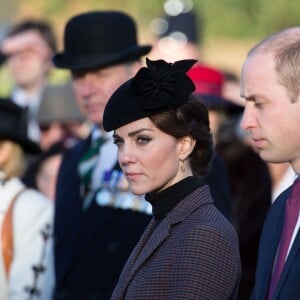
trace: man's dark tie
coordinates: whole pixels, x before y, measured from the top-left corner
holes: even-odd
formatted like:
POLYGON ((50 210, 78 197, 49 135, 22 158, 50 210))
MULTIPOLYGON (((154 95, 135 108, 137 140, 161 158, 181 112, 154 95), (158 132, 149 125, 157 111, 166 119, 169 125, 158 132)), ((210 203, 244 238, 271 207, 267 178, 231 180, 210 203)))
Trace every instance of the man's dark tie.
POLYGON ((279 244, 277 254, 276 261, 274 267, 269 289, 268 300, 272 299, 275 290, 284 266, 290 244, 295 226, 299 215, 300 205, 300 181, 298 178, 293 184, 291 193, 286 203, 284 221, 283 227, 279 244))

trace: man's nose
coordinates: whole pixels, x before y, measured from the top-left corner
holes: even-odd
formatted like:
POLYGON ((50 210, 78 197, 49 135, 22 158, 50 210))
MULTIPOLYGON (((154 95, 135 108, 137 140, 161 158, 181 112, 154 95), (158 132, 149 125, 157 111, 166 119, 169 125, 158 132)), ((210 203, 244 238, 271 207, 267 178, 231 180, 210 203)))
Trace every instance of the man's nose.
POLYGON ((240 125, 242 129, 247 130, 249 130, 255 126, 255 119, 252 111, 251 104, 252 103, 246 103, 242 117, 240 125))
POLYGON ((83 96, 90 95, 92 92, 93 91, 93 87, 87 80, 83 80, 80 84, 79 89, 81 95, 83 96))

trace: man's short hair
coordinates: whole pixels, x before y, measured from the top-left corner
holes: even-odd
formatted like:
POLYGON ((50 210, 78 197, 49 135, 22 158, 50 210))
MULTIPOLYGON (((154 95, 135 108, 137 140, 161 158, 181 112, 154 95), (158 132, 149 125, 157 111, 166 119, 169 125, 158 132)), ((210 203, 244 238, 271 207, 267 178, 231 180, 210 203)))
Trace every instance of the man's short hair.
POLYGON ((11 27, 8 32, 6 36, 7 37, 11 37, 21 33, 26 32, 31 30, 35 30, 38 31, 41 36, 53 53, 57 50, 57 46, 55 36, 52 28, 48 22, 41 20, 26 20, 24 21, 16 24, 11 27))
POLYGON ((249 52, 247 58, 257 54, 264 54, 268 53, 272 55, 274 59, 275 63, 275 70, 278 77, 279 83, 286 87, 288 95, 291 101, 292 102, 296 102, 300 93, 300 67, 299 69, 300 61, 300 27, 291 27, 276 33, 267 37, 252 48, 249 52))

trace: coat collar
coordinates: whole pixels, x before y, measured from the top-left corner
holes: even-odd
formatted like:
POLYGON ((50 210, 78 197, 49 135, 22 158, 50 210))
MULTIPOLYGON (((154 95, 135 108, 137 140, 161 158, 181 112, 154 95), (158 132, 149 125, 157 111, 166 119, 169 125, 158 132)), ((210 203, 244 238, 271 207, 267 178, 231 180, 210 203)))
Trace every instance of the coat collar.
POLYGON ((120 278, 125 278, 119 290, 119 295, 123 298, 129 284, 138 270, 144 263, 170 235, 171 227, 175 224, 182 222, 198 208, 201 206, 214 203, 213 202, 208 185, 201 186, 177 204, 161 222, 155 229, 157 221, 153 218, 149 224, 140 240, 130 256, 123 270, 120 278))

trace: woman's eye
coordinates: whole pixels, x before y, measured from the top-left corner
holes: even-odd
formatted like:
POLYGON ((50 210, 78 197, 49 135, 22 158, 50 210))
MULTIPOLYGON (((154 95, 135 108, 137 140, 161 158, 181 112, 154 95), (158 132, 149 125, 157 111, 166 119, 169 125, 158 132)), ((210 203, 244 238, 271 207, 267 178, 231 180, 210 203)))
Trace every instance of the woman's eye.
POLYGON ((115 138, 113 142, 115 145, 119 146, 122 142, 122 140, 120 139, 115 138))
POLYGON ((140 144, 146 144, 151 141, 151 138, 142 136, 138 136, 140 137, 137 137, 137 142, 140 144))

